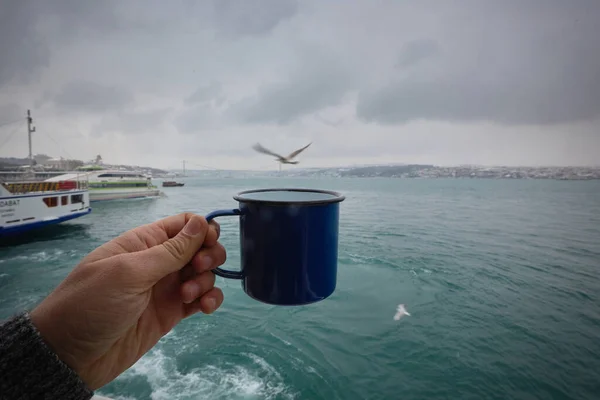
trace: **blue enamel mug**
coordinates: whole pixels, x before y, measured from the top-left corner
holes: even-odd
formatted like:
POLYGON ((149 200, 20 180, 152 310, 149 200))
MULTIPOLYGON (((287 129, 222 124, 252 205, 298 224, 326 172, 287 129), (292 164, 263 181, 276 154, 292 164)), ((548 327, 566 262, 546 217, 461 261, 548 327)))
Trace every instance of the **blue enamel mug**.
POLYGON ((339 219, 339 204, 346 198, 340 194, 332 191, 305 189, 260 189, 240 192, 233 197, 239 204, 238 209, 215 210, 206 215, 206 221, 223 216, 238 216, 241 252, 241 269, 236 271, 217 268, 212 271, 221 277, 241 280, 242 287, 245 293, 255 300, 274 305, 304 305, 320 301, 330 296, 336 288, 337 271, 339 219))

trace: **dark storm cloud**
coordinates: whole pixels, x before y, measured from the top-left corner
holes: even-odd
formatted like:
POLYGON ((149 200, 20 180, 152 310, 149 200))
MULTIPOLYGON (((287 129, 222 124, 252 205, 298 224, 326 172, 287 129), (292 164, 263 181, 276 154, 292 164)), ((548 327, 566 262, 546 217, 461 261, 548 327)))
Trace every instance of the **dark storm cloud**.
POLYGON ((408 42, 401 51, 396 64, 397 68, 403 68, 411 66, 418 63, 420 61, 436 55, 439 51, 439 47, 436 42, 429 40, 413 40, 415 41, 408 42))
POLYGON ((101 136, 107 132, 117 132, 126 135, 142 135, 148 133, 161 132, 165 132, 167 118, 173 110, 170 108, 160 108, 145 111, 123 112, 119 111, 105 116, 101 121, 92 128, 92 133, 97 136, 101 136))
MULTIPOLYGON (((386 124, 399 124, 418 119, 460 121, 486 120, 506 124, 553 124, 594 118, 600 114, 600 31, 600 2, 582 1, 559 2, 555 1, 541 2, 514 2, 510 1, 475 7, 448 21, 455 24, 452 31, 447 27, 449 37, 440 36, 438 48, 418 46, 402 53, 410 59, 420 59, 417 70, 404 71, 375 87, 366 88, 358 95, 357 116, 365 121, 386 124)), ((404 68, 410 67, 410 63, 400 61, 404 68)))
MULTIPOLYGON (((150 0, 142 6, 133 1, 30 0, 3 2, 0 18, 0 87, 10 83, 29 83, 38 97, 46 92, 45 100, 64 110, 98 112, 129 107, 125 112, 131 112, 135 96, 172 97, 166 100, 187 108, 176 109, 175 127, 182 133, 235 125, 293 124, 309 114, 326 124, 337 119, 326 116, 328 108, 351 102, 357 93, 356 115, 346 114, 342 120, 359 120, 388 125, 423 119, 460 122, 489 121, 505 124, 556 124, 600 116, 600 0, 509 0, 501 1, 465 0, 453 3, 433 1, 405 2, 394 1, 333 3, 317 1, 267 0, 229 0, 165 2, 150 0), (77 69, 77 59, 92 60, 72 78, 59 61, 69 59, 77 69), (68 79, 72 81, 49 93, 47 84, 60 85, 68 79), (181 73, 189 66, 199 70, 197 75, 181 73), (227 100, 233 104, 225 111, 215 110, 227 100), (41 72, 49 71, 44 83, 36 81, 41 72), (198 88, 198 75, 204 84, 198 88), (160 94, 158 86, 167 88, 160 94)), ((143 131, 135 124, 124 117, 123 123, 134 131, 143 131)))
POLYGON ((122 29, 126 27, 118 13, 120 2, 116 0, 88 1, 83 0, 54 0, 50 1, 42 0, 34 0, 37 4, 39 16, 51 19, 58 23, 57 27, 60 33, 69 35, 75 33, 79 34, 86 31, 91 32, 108 32, 117 29, 122 29))
POLYGON ((96 112, 103 112, 122 108, 134 104, 134 98, 132 93, 121 87, 108 86, 88 81, 79 80, 70 82, 66 84, 59 90, 57 94, 51 96, 53 102, 55 106, 73 111, 96 112))
POLYGON ((276 82, 263 84, 259 87, 256 95, 245 98, 234 104, 228 111, 228 115, 234 119, 243 123, 260 124, 265 123, 288 124, 306 115, 312 114, 322 109, 340 104, 343 97, 353 86, 353 77, 350 70, 346 68, 341 60, 336 58, 334 51, 328 53, 325 49, 317 47, 304 48, 295 55, 298 61, 290 74, 289 78, 276 82))
POLYGON ((361 92, 357 106, 357 116, 365 121, 392 124, 402 123, 417 119, 460 121, 488 120, 506 124, 553 124, 593 118, 600 115, 600 80, 598 76, 600 65, 597 60, 590 60, 589 64, 582 64, 569 67, 561 60, 555 59, 545 66, 545 71, 517 71, 511 76, 492 75, 487 66, 478 74, 461 73, 457 76, 432 77, 418 81, 404 80, 393 82, 379 89, 361 92), (570 69, 572 75, 561 80, 560 76, 565 69, 570 69))
POLYGON ((116 0, 91 1, 69 0, 28 0, 18 1, 4 0, 0 6, 0 86, 13 81, 17 83, 30 83, 38 78, 40 72, 50 65, 50 58, 52 47, 79 35, 83 32, 105 32, 118 27, 119 21, 114 12, 114 8, 117 4, 116 0))
POLYGON ((0 105, 0 125, 14 121, 20 118, 25 121, 26 114, 26 110, 13 103, 5 104, 0 105))
POLYGON ((37 34, 31 19, 35 13, 35 3, 24 1, 3 1, 0 7, 0 87, 13 80, 19 83, 28 83, 40 72, 43 67, 48 66, 50 53, 42 38, 37 34))
POLYGON ((262 85, 256 97, 244 99, 232 107, 233 117, 245 123, 267 123, 288 124, 301 117, 315 112, 327 107, 339 104, 347 88, 336 76, 324 74, 308 79, 301 79, 284 82, 262 85))
POLYGON ((203 104, 196 105, 182 112, 175 120, 175 126, 180 133, 187 134, 194 134, 218 128, 220 122, 219 117, 209 105, 203 104))
POLYGON ((92 39, 125 33, 168 34, 182 29, 195 30, 211 29, 232 37, 247 35, 262 35, 268 33, 283 21, 293 16, 297 11, 297 3, 293 0, 244 1, 216 0, 212 2, 187 2, 173 4, 157 1, 145 2, 143 9, 139 2, 110 0, 94 1, 70 0, 30 0, 16 1, 4 0, 0 6, 0 87, 10 82, 27 83, 37 80, 40 72, 50 65, 50 56, 54 48, 83 38, 92 39))
POLYGON ((214 4, 217 24, 219 30, 229 35, 259 35, 267 33, 271 31, 281 22, 292 17, 297 11, 298 5, 296 0, 247 0, 243 1, 229 0, 214 0, 214 4))
POLYGON ((209 102, 213 100, 219 102, 223 100, 222 91, 222 87, 221 83, 213 80, 208 84, 204 85, 200 87, 186 99, 186 103, 191 104, 197 104, 209 102))

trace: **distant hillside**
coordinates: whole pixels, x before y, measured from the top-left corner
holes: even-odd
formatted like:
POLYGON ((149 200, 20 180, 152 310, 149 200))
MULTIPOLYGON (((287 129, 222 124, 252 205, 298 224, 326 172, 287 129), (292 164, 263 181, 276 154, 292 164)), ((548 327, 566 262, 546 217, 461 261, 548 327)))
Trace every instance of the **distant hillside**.
POLYGON ((12 167, 21 165, 25 165, 29 164, 29 159, 25 158, 7 157, 0 157, 0 166, 12 166, 12 167))
POLYGON ((429 169, 435 167, 432 165, 407 164, 409 165, 372 166, 353 168, 346 170, 339 171, 341 177, 398 177, 404 175, 410 176, 411 174, 424 169, 429 169))
MULTIPOLYGON (((4 157, 0 157, 0 170, 5 169, 13 169, 19 166, 25 165, 29 165, 29 158, 4 157)), ((141 170, 145 172, 150 172, 153 174, 166 174, 167 171, 151 167, 140 166, 120 165, 102 165, 106 168, 118 168, 128 170, 141 170)), ((72 164, 72 169, 79 165, 83 165, 83 162, 78 160, 65 160, 65 164, 72 164)), ((36 163, 34 159, 34 165, 36 164, 41 167, 43 166, 44 170, 51 169, 56 169, 57 167, 52 168, 52 167, 42 162, 36 163)), ((51 158, 46 156, 46 160, 51 158)))
MULTIPOLYGON (((600 167, 533 167, 489 166, 451 166, 445 167, 422 164, 407 164, 408 165, 350 166, 346 167, 299 169, 291 168, 281 171, 246 171, 232 172, 233 176, 238 173, 248 176, 301 177, 309 178, 314 177, 380 178, 457 178, 480 179, 545 179, 568 180, 593 180, 600 179, 600 167)), ((226 171, 204 171, 203 174, 210 176, 222 175, 226 171)))
POLYGON ((0 157, 0 170, 15 170, 19 167, 23 165, 28 165, 29 163, 29 159, 25 158, 5 157, 0 157))
POLYGON ((404 165, 360 166, 361 167, 330 168, 314 170, 290 170, 284 175, 291 176, 301 176, 308 177, 315 176, 348 177, 366 178, 373 177, 398 178, 454 178, 507 179, 546 179, 569 180, 585 180, 600 179, 600 167, 533 167, 485 166, 466 166, 444 167, 430 165, 410 164, 404 165))

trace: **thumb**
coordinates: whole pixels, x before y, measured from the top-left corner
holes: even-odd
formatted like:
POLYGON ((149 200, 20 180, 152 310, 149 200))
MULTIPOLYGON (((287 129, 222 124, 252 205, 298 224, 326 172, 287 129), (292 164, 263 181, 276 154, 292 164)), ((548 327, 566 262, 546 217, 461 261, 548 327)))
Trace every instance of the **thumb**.
POLYGON ((193 215, 180 232, 175 236, 160 244, 143 251, 129 254, 132 258, 131 262, 135 263, 139 268, 143 269, 143 276, 152 281, 153 284, 169 274, 179 270, 188 264, 201 247, 208 232, 209 226, 205 218, 195 215, 193 215))

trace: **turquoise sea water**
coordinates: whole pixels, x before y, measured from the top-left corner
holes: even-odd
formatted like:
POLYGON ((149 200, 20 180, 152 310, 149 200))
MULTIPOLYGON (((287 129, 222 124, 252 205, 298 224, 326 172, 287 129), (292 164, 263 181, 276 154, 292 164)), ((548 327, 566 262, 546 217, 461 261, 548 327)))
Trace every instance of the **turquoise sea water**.
MULTIPOLYGON (((240 190, 270 187, 308 187, 337 190, 347 196, 341 207, 338 289, 331 298, 314 305, 284 309, 255 302, 242 292, 239 282, 216 278, 226 297, 222 309, 210 316, 198 314, 181 323, 138 363, 98 393, 121 399, 598 399, 600 389, 600 182, 477 180, 315 179, 187 179, 185 188, 163 188, 168 197, 151 200, 109 202, 95 205, 92 215, 38 234, 31 240, 0 247, 0 319, 37 303, 92 249, 128 229, 184 210, 205 214, 214 209, 237 205, 231 197, 240 190), (402 302, 412 315, 394 322, 395 307, 402 302)), ((239 262, 237 222, 232 218, 221 218, 222 242, 228 250, 228 267, 235 268, 239 262)))

